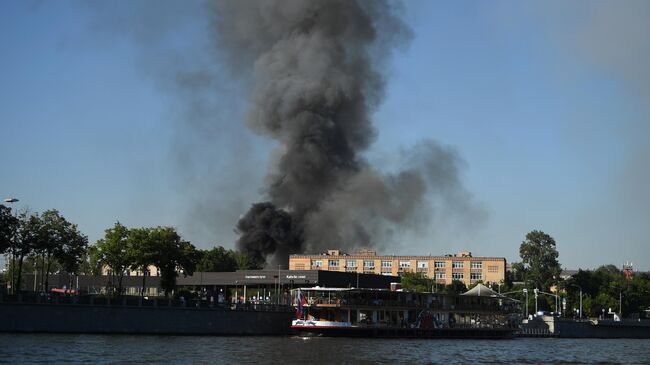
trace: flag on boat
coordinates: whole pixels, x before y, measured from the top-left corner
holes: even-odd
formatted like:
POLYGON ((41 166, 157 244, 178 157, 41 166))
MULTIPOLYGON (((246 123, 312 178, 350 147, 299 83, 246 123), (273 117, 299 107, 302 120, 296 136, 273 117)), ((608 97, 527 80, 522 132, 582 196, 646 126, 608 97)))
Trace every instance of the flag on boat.
POLYGON ((305 297, 303 296, 301 291, 298 291, 297 298, 297 302, 296 317, 298 318, 302 318, 303 311, 303 307, 307 302, 305 297))

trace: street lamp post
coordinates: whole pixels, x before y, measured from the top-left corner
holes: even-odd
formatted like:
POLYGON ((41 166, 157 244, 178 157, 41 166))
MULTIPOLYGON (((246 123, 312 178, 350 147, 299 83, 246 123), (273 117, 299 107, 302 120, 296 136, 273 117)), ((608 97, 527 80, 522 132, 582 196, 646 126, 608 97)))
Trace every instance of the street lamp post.
POLYGON ((278 265, 278 300, 277 304, 280 305, 281 303, 281 293, 282 289, 281 282, 281 265, 278 265))
POLYGON ((536 287, 534 290, 535 302, 535 315, 537 315, 538 309, 538 295, 539 291, 536 287))
POLYGON ((580 285, 575 284, 571 284, 571 286, 574 286, 579 288, 580 292, 579 307, 580 305, 579 314, 579 319, 582 319, 582 314, 583 310, 582 303, 582 289, 580 285))
POLYGON ((619 319, 621 319, 623 318, 622 313, 622 291, 623 290, 619 289, 619 319))
POLYGON ((523 290, 524 295, 525 293, 525 297, 526 303, 525 302, 526 313, 526 317, 528 318, 529 313, 528 306, 528 291, 525 287, 523 290))
MULTIPOLYGON (((15 290, 16 283, 14 282, 15 272, 15 266, 13 253, 12 252, 11 262, 11 293, 15 295, 15 290)), ((13 203, 15 203, 19 201, 19 199, 15 198, 11 197, 13 198, 8 198, 4 199, 4 202, 7 203, 11 204, 12 206, 11 210, 13 210, 13 203)), ((17 234, 17 228, 15 228, 13 234, 13 240, 12 244, 14 244, 14 246, 16 242, 15 242, 17 234)), ((15 252, 15 248, 13 249, 14 251, 13 252, 15 252)), ((20 283, 17 284, 20 285, 20 283)))

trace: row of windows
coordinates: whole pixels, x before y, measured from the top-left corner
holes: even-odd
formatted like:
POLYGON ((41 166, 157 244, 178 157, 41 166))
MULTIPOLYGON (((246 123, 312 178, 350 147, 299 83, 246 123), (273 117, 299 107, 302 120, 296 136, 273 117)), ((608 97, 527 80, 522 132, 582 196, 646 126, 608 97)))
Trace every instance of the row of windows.
MULTIPOLYGON (((483 280, 482 273, 477 273, 473 272, 471 273, 470 274, 470 280, 475 281, 483 280)), ((463 280, 464 278, 464 273, 462 272, 452 272, 452 279, 455 280, 463 280)), ((444 273, 441 274, 443 274, 440 278, 437 274, 435 279, 443 279, 445 278, 444 273)))
MULTIPOLYGON (((470 280, 475 281, 483 280, 482 273, 478 272, 470 272, 470 280)), ((464 280, 464 272, 452 272, 452 280, 464 280)), ((443 280, 446 279, 446 273, 439 271, 435 273, 435 279, 443 280)), ((382 268, 392 268, 392 261, 382 261, 382 268)), ((312 265, 316 267, 322 267, 322 260, 313 260, 312 265)), ((296 269, 300 270, 304 269, 304 264, 297 264, 296 269)), ((330 267, 334 263, 332 262, 336 261, 336 265, 333 266, 338 266, 338 260, 329 260, 330 267)), ((356 261, 349 261, 348 262, 348 267, 353 267, 349 265, 352 262, 354 262, 353 266, 356 266, 356 261)), ((365 271, 363 273, 374 274, 374 271, 365 271)), ((374 261, 367 261, 367 263, 372 262, 374 267, 374 261)), ((488 270, 493 267, 491 265, 488 270)), ((385 272, 382 274, 390 274, 385 272)), ((496 265, 494 268, 498 268, 496 265)))
MULTIPOLYGON (((460 269, 464 268, 464 261, 452 261, 452 269, 460 269)), ((482 262, 476 261, 472 261, 470 265, 470 269, 482 269, 483 267, 482 262)), ((404 260, 399 260, 399 268, 411 268, 411 262, 404 260)), ((381 260, 381 268, 392 268, 392 261, 388 260, 381 260)), ((374 268, 376 263, 372 260, 364 260, 364 268, 374 268)), ((311 260, 311 267, 323 267, 323 260, 311 260)), ((346 267, 354 268, 357 267, 357 260, 346 260, 346 267)), ((434 268, 446 268, 446 263, 442 261, 434 261, 434 268)), ((339 260, 335 259, 332 259, 328 261, 329 267, 339 267, 339 260)), ((428 268, 428 261, 417 261, 417 268, 428 268)), ((488 272, 493 273, 498 272, 498 266, 488 266, 488 272)), ((296 269, 299 269, 298 266, 299 265, 304 269, 304 265, 299 264, 297 264, 296 269)))

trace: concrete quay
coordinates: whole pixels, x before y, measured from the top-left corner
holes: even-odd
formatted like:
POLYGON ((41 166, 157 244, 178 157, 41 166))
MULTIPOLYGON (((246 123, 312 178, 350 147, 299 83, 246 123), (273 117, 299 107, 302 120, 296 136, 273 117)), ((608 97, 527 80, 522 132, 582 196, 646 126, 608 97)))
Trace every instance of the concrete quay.
POLYGON ((621 321, 605 320, 577 320, 553 317, 551 316, 540 316, 530 320, 524 320, 522 324, 522 328, 518 335, 520 337, 548 337, 571 338, 629 338, 646 339, 650 338, 650 321, 644 320, 625 320, 621 321))

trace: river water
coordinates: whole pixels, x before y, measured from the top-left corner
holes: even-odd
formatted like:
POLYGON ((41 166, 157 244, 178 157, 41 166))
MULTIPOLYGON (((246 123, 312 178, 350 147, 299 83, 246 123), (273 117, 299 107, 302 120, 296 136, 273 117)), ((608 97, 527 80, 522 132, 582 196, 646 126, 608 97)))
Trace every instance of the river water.
POLYGON ((650 340, 627 340, 581 339, 525 338, 509 340, 437 340, 268 337, 165 336, 0 334, 0 364, 59 363, 128 364, 135 363, 158 364, 199 364, 203 363, 226 364, 414 364, 595 364, 650 364, 650 340))

